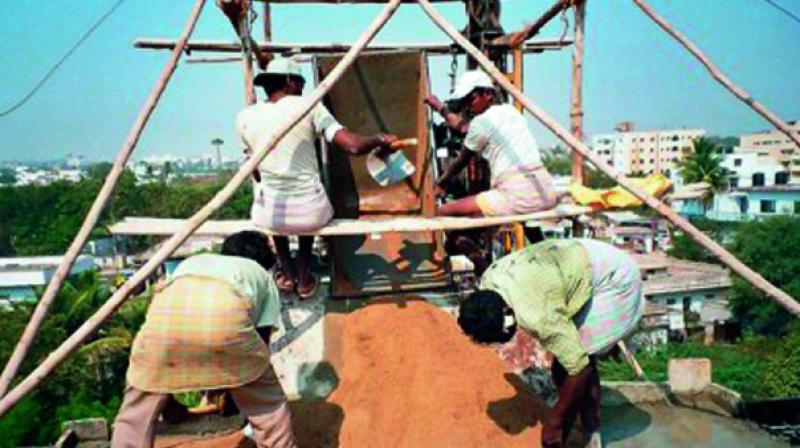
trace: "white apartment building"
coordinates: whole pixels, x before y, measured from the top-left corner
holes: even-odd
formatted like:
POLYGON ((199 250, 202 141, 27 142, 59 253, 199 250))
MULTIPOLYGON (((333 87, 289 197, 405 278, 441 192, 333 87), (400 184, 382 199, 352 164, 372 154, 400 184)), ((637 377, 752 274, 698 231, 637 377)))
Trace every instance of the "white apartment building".
MULTIPOLYGON (((770 156, 784 164, 791 174, 791 183, 796 184, 800 184, 800 150, 797 149, 795 144, 783 133, 777 130, 771 130, 769 131, 763 131, 750 134, 745 134, 740 137, 740 145, 743 152, 748 152, 755 153, 761 156, 770 156)), ((791 120, 788 124, 794 133, 800 135, 800 122, 791 120)))
POLYGON ((629 126, 618 126, 619 131, 614 133, 597 135, 592 137, 592 150, 614 169, 615 174, 640 174, 663 173, 668 176, 676 168, 676 163, 692 151, 692 141, 705 135, 706 131, 702 129, 635 131, 629 126))
MULTIPOLYGON (((782 162, 789 162, 793 154, 800 154, 795 145, 784 133, 777 130, 771 130, 769 131, 762 131, 750 134, 741 135, 740 140, 740 145, 743 151, 758 153, 764 156, 770 155, 782 162)), ((800 135, 800 122, 796 121, 792 121, 788 123, 793 132, 800 135)))
POLYGON ((673 206, 683 215, 693 217, 703 216, 708 219, 723 221, 743 221, 764 218, 780 214, 800 215, 800 186, 790 174, 788 167, 772 155, 762 155, 758 153, 737 148, 732 153, 724 155, 721 164, 728 172, 729 189, 715 194, 711 203, 704 202, 700 193, 692 196, 691 192, 681 195, 679 189, 673 197, 673 206))

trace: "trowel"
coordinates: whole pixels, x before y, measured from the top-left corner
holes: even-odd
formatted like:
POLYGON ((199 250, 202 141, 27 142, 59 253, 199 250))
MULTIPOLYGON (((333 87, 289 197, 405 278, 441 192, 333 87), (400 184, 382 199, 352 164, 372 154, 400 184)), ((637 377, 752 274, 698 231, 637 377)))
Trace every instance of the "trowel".
POLYGON ((415 138, 409 138, 395 141, 391 144, 391 148, 396 151, 387 155, 384 150, 376 150, 368 155, 366 163, 367 169, 370 175, 380 186, 385 187, 401 181, 412 175, 415 171, 414 165, 408 160, 400 149, 408 147, 417 146, 419 141, 415 138))

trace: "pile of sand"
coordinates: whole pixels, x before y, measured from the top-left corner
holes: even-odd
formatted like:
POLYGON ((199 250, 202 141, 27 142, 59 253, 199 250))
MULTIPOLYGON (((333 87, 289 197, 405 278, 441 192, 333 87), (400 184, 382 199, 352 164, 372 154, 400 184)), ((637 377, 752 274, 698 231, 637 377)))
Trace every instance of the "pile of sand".
MULTIPOLYGON (((507 373, 503 363, 492 349, 475 345, 462 334, 454 319, 443 311, 421 300, 404 301, 388 300, 375 302, 357 311, 344 315, 328 315, 332 328, 326 330, 326 351, 331 358, 332 370, 338 378, 338 388, 325 400, 291 402, 296 439, 301 447, 314 448, 328 447, 355 448, 382 447, 403 448, 540 447, 540 423, 546 412, 541 400, 531 394, 516 376, 507 373)), ((229 436, 215 440, 206 439, 204 447, 238 446, 242 439, 229 436)), ((179 443, 161 446, 184 446, 179 443)))
POLYGON ((341 447, 461 447, 533 447, 539 445, 539 422, 544 415, 544 407, 541 401, 527 391, 517 377, 506 373, 506 367, 493 350, 473 344, 459 329, 454 319, 438 308, 421 300, 401 301, 392 300, 374 303, 346 316, 341 327, 341 362, 336 367, 341 382, 328 401, 341 407, 344 414, 339 440, 341 447))

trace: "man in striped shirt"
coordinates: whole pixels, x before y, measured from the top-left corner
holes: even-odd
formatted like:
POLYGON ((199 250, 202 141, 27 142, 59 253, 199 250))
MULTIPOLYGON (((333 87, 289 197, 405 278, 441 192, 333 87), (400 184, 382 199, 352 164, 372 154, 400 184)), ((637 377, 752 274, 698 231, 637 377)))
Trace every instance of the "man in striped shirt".
POLYGON ((559 391, 559 397, 543 428, 542 438, 544 447, 561 447, 565 442, 577 415, 581 416, 585 430, 589 433, 596 433, 599 426, 600 384, 594 356, 604 353, 636 329, 644 310, 642 282, 637 264, 628 254, 606 243, 593 240, 576 239, 545 241, 515 252, 493 263, 484 274, 478 289, 460 305, 458 322, 465 333, 478 343, 504 343, 510 341, 518 328, 531 332, 554 357, 552 374, 559 391))

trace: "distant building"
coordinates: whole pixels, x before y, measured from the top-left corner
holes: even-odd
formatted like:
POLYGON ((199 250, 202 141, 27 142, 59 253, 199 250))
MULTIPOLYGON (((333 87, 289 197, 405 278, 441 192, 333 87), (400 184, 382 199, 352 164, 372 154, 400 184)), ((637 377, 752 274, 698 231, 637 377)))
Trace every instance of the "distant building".
MULTIPOLYGON (((745 134, 740 137, 740 145, 743 151, 755 153, 764 156, 771 156, 783 163, 794 165, 794 160, 800 161, 800 152, 787 135, 780 131, 774 129, 767 131, 763 131, 750 134, 745 134)), ((800 122, 796 121, 788 122, 790 128, 796 134, 800 135, 800 122)), ((799 162, 797 168, 800 169, 800 164, 799 162)))
POLYGON ((632 123, 626 122, 617 127, 618 131, 614 133, 595 135, 592 139, 591 150, 613 168, 615 173, 624 175, 637 174, 663 173, 668 176, 674 171, 677 163, 693 150, 692 142, 696 139, 705 135, 705 130, 697 129, 635 131, 632 123))
MULTIPOLYGON (((37 299, 35 288, 47 285, 54 274, 62 259, 62 256, 39 256, 33 257, 0 258, 0 304, 7 302, 33 300, 37 299)), ((93 258, 82 254, 76 260, 70 272, 73 275, 96 269, 93 258)))
POLYGON ((697 189, 692 191, 693 186, 685 186, 673 194, 673 205, 682 215, 692 218, 702 217, 719 221, 745 221, 764 218, 781 214, 800 215, 800 183, 793 183, 789 170, 786 165, 773 156, 738 149, 723 157, 722 165, 728 172, 728 190, 716 194, 710 199, 705 199, 708 190, 697 189))
POLYGON ((644 293, 647 301, 659 307, 667 307, 660 321, 668 322, 669 337, 680 339, 685 337, 690 328, 703 328, 709 324, 714 325, 730 321, 733 317, 728 308, 728 299, 732 284, 730 271, 715 264, 692 262, 673 258, 659 252, 654 252, 649 254, 633 254, 641 270, 644 283, 644 293))
POLYGON ((665 250, 669 245, 669 232, 665 222, 661 219, 642 216, 630 211, 620 211, 616 212, 604 212, 600 215, 604 225, 603 230, 597 234, 607 239, 616 246, 633 252, 646 253, 656 250, 665 250))

